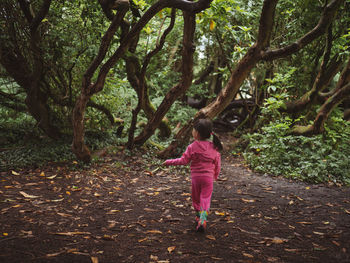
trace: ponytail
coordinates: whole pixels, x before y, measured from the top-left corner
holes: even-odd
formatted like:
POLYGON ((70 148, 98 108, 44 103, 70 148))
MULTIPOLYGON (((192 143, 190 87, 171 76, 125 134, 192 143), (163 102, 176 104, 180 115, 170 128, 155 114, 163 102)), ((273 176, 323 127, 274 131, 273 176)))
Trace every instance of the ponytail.
POLYGON ((222 144, 217 135, 212 132, 211 135, 212 133, 213 139, 213 143, 216 149, 219 151, 223 150, 223 148, 222 144))

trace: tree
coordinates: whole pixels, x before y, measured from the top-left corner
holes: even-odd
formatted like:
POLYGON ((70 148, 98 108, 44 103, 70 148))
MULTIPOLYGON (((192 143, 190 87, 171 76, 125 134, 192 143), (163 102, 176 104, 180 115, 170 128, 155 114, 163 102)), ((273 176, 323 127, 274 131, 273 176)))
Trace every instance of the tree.
MULTIPOLYGON (((76 91, 76 83, 79 78, 80 70, 84 65, 83 59, 79 60, 83 55, 87 56, 94 42, 86 41, 96 33, 88 30, 84 20, 84 9, 77 4, 63 1, 27 1, 23 0, 17 1, 3 0, 0 9, 1 22, 0 31, 1 36, 0 47, 0 63, 6 73, 6 77, 11 81, 12 91, 3 89, 0 93, 0 105, 17 110, 26 111, 36 120, 39 128, 50 137, 55 139, 59 137, 63 128, 71 126, 71 110, 74 105, 74 99, 76 91), (84 35, 90 33, 89 38, 84 35)), ((90 100, 87 105, 99 110, 106 115, 110 122, 114 124, 114 120, 108 108, 90 100)))
POLYGON ((281 48, 275 49, 270 49, 270 40, 273 28, 273 23, 275 14, 275 10, 278 0, 265 0, 263 6, 260 18, 259 30, 256 42, 249 49, 245 56, 240 61, 234 69, 228 82, 224 88, 213 102, 198 112, 193 119, 186 124, 178 133, 175 139, 168 148, 160 153, 161 156, 166 156, 174 154, 178 146, 182 144, 188 139, 189 133, 194 122, 201 118, 208 118, 212 119, 225 109, 225 108, 237 94, 241 85, 246 78, 259 61, 271 61, 278 58, 286 57, 300 50, 317 38, 327 32, 327 29, 333 20, 338 9, 344 1, 338 0, 333 0, 325 7, 318 23, 313 29, 293 43, 281 48))
MULTIPOLYGON (((104 62, 109 47, 116 30, 123 25, 125 16, 129 8, 129 1, 123 0, 115 2, 114 8, 116 8, 117 12, 114 16, 110 26, 102 38, 100 47, 98 53, 85 73, 82 82, 81 92, 76 102, 73 112, 73 138, 72 149, 78 158, 79 159, 85 162, 90 162, 91 158, 91 154, 84 142, 84 116, 87 103, 92 96, 102 90, 107 76, 110 70, 125 53, 133 39, 138 36, 141 29, 160 11, 165 8, 176 8, 193 13, 194 14, 204 9, 209 7, 211 0, 202 0, 195 2, 177 0, 169 1, 159 1, 152 5, 139 20, 135 23, 127 34, 119 39, 120 45, 108 59, 104 62), (100 65, 101 66, 95 82, 93 84, 92 77, 100 65)), ((163 118, 158 119, 159 117, 156 111, 157 127, 162 119, 163 118)), ((185 48, 188 49, 192 49, 192 45, 185 48)))

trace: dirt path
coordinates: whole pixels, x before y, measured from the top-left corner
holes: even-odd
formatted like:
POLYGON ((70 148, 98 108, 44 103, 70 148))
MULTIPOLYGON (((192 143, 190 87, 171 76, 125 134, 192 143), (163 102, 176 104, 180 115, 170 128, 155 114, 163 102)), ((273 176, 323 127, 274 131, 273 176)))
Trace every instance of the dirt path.
POLYGON ((106 157, 104 161, 84 170, 68 168, 64 165, 53 165, 44 169, 3 172, 0 177, 0 262, 193 262, 350 262, 350 189, 317 186, 254 174, 244 167, 240 159, 224 157, 221 178, 215 184, 208 231, 203 234, 194 232, 194 217, 189 193, 190 181, 184 169, 163 170, 151 165, 147 167, 140 152, 139 156, 131 157, 120 156, 106 157))

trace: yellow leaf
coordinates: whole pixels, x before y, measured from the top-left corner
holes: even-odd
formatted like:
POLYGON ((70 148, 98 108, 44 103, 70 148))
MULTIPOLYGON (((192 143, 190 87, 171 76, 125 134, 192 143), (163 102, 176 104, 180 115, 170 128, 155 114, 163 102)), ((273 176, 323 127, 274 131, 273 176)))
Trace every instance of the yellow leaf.
POLYGON ((3 233, 3 236, 8 236, 8 233, 3 233))
POLYGON ((246 199, 242 198, 242 201, 248 203, 252 203, 256 201, 252 199, 246 199))
POLYGON ((242 254, 246 257, 250 258, 254 258, 254 256, 250 254, 243 252, 242 254))
POLYGON ((324 234, 325 233, 313 231, 314 234, 323 236, 324 234))
POLYGON ((168 249, 167 249, 169 253, 171 253, 175 250, 176 246, 170 246, 172 247, 168 247, 168 249))
POLYGON ((113 214, 121 211, 119 210, 111 210, 106 214, 113 214))
POLYGON ((38 196, 30 195, 22 191, 18 192, 20 193, 26 198, 37 198, 41 196, 38 196))
POLYGON ((72 194, 68 191, 66 191, 67 196, 68 195, 70 195, 72 194))
POLYGON ((73 161, 73 164, 78 164, 78 162, 77 161, 73 161))
POLYGON ((215 27, 216 24, 214 20, 211 20, 210 23, 210 28, 209 26, 211 32, 212 31, 213 31, 215 27))
POLYGON ((11 173, 14 175, 20 175, 20 174, 12 170, 11 173))
POLYGON ((95 192, 94 195, 94 196, 99 197, 102 195, 100 194, 95 192))
POLYGON ((216 238, 215 237, 211 235, 208 235, 205 237, 211 240, 216 240, 216 238))
POLYGON ((281 244, 288 241, 289 240, 277 237, 275 237, 271 239, 272 243, 277 244, 281 244))
POLYGON ((91 256, 91 259, 92 263, 98 263, 99 262, 97 257, 91 256))
POLYGON ((215 211, 215 213, 216 215, 225 216, 225 212, 221 212, 215 211))
POLYGON ((161 231, 157 230, 148 230, 147 233, 156 234, 163 234, 161 231))
POLYGON ((46 173, 42 172, 41 171, 40 176, 44 177, 46 175, 44 174, 46 173))
POLYGON ((348 214, 350 214, 350 211, 346 209, 343 210, 348 214))
POLYGON ((140 243, 148 240, 147 236, 146 238, 140 239, 137 241, 140 243))

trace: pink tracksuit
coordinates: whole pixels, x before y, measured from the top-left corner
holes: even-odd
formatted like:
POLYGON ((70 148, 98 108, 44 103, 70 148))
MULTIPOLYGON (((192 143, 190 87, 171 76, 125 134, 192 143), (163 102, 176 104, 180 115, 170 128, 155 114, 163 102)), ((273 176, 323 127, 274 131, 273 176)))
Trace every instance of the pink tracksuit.
POLYGON ((193 206, 196 211, 208 211, 210 207, 212 193, 213 191, 213 179, 217 180, 220 172, 221 166, 221 159, 220 154, 214 147, 213 143, 209 141, 196 141, 191 144, 187 147, 181 158, 173 159, 166 160, 165 165, 183 165, 187 164, 191 162, 190 167, 191 171, 192 185, 192 200, 193 206))

